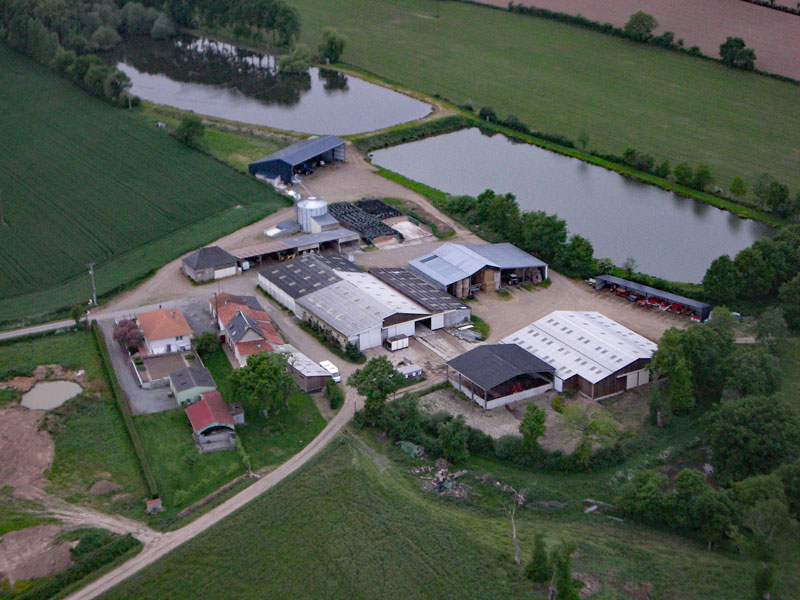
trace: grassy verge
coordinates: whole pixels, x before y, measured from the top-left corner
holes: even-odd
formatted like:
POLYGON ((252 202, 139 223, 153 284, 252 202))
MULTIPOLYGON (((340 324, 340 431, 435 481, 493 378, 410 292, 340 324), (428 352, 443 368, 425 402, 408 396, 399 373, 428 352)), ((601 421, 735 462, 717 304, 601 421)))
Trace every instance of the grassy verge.
POLYGON ((707 163, 724 189, 737 174, 750 184, 759 172, 770 172, 795 190, 800 188, 800 174, 794 166, 793 150, 800 126, 800 116, 791 108, 800 102, 800 87, 757 74, 729 69, 719 64, 539 18, 532 18, 460 3, 440 3, 441 18, 433 18, 434 4, 425 0, 356 0, 342 7, 319 0, 298 0, 297 6, 304 24, 304 41, 315 48, 324 26, 331 26, 351 37, 344 59, 401 86, 451 100, 456 105, 492 106, 501 117, 515 115, 534 130, 556 133, 575 139, 586 133, 590 139, 588 147, 601 153, 621 155, 628 146, 653 155, 657 162, 668 158, 674 165, 685 160, 692 165, 707 163), (769 113, 751 110, 751 106, 771 106, 769 113))
POLYGON ((65 368, 74 370, 85 369, 89 379, 102 381, 105 377, 105 372, 90 332, 84 331, 70 331, 38 336, 14 339, 0 345, 0 380, 16 375, 29 376, 37 365, 58 364, 65 368))
POLYGON ((490 327, 488 323, 476 315, 472 315, 471 320, 474 330, 481 334, 483 340, 487 340, 490 333, 490 327))
MULTIPOLYGON (((481 491, 477 501, 450 501, 419 491, 419 479, 407 471, 418 463, 386 444, 376 444, 368 437, 344 436, 305 469, 231 517, 110 591, 108 598, 191 598, 202 589, 207 595, 234 598, 258 597, 327 598, 546 598, 546 593, 533 587, 512 562, 508 520, 496 494, 467 475, 464 481, 481 491), (296 577, 297 572, 315 572, 315 577, 296 577)), ((629 523, 616 522, 597 515, 584 515, 578 502, 559 510, 539 508, 534 504, 517 512, 517 524, 524 562, 529 558, 535 533, 543 532, 549 545, 565 539, 577 542, 580 550, 574 559, 574 570, 595 576, 604 588, 596 597, 605 600, 634 597, 736 600, 748 596, 755 565, 737 555, 720 552, 708 553, 699 545, 682 538, 629 523)), ((793 581, 784 577, 797 553, 792 551, 779 563, 777 592, 791 594, 793 581)))
POLYGON ((366 357, 360 352, 358 358, 354 359, 346 354, 339 344, 330 339, 324 330, 314 328, 307 321, 299 321, 297 325, 316 338, 320 343, 337 356, 342 359, 355 364, 362 364, 366 362, 366 357))

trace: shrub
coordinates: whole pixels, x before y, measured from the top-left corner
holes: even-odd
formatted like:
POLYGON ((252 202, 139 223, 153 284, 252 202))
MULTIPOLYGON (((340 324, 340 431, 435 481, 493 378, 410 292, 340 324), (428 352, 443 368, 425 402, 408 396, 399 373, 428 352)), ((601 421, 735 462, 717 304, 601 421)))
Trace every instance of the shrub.
POLYGON ((495 441, 495 455, 502 460, 507 460, 515 462, 519 462, 525 455, 524 445, 522 437, 508 434, 502 436, 495 441))
POLYGON ((336 410, 340 408, 344 402, 344 394, 341 389, 341 387, 332 380, 328 380, 325 386, 325 392, 328 399, 331 410, 336 410))
POLYGON ((565 403, 564 398, 562 394, 557 394, 551 402, 551 408, 556 412, 560 414, 564 412, 565 407, 565 403))

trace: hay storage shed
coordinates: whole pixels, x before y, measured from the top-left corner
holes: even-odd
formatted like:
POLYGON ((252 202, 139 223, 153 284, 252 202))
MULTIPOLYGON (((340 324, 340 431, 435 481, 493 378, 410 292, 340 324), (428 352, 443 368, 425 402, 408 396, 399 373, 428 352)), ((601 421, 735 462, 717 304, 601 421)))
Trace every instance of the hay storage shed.
POLYGON ((217 246, 210 246, 199 249, 182 259, 182 269, 185 275, 197 283, 210 281, 236 275, 238 262, 236 257, 217 246))
POLYGON ((251 175, 260 175, 269 179, 279 178, 286 184, 290 184, 293 176, 297 170, 307 165, 321 161, 328 163, 345 160, 345 141, 333 135, 319 137, 314 137, 303 140, 282 149, 248 165, 248 169, 251 175))

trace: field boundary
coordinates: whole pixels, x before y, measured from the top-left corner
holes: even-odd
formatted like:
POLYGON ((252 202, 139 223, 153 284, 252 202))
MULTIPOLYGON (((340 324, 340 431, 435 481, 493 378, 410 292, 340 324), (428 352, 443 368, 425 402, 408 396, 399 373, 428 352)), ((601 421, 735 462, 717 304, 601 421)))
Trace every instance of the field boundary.
MULTIPOLYGON (((615 172, 621 175, 710 205, 732 213, 743 219, 750 219, 775 227, 786 226, 787 221, 753 207, 735 201, 729 198, 699 191, 653 174, 638 170, 628 165, 618 163, 593 153, 566 146, 538 136, 534 133, 526 134, 495 123, 484 121, 462 107, 456 107, 460 114, 425 123, 408 124, 404 127, 398 126, 392 130, 370 136, 366 135, 352 140, 355 146, 364 154, 367 161, 371 162, 368 154, 372 151, 457 131, 470 127, 476 127, 483 132, 499 133, 513 140, 529 144, 615 172), (451 121, 438 128, 434 124, 446 120, 451 121), (464 125, 456 127, 457 122, 464 125)), ((424 195, 433 201, 450 195, 375 165, 380 174, 424 195)))
POLYGON ((103 336, 97 321, 93 319, 91 326, 101 359, 108 380, 117 406, 122 416, 137 458, 141 472, 146 484, 151 498, 158 497, 158 487, 148 459, 137 431, 124 393, 114 371, 103 336))
MULTIPOLYGON (((693 46, 688 49, 676 44, 662 35, 651 37, 647 39, 638 39, 628 34, 624 30, 607 23, 601 23, 582 16, 542 8, 532 5, 514 4, 512 0, 506 7, 483 3, 478 0, 455 0, 460 3, 531 17, 555 21, 571 26, 626 40, 636 44, 649 46, 720 64, 728 68, 739 70, 746 70, 764 76, 796 85, 800 85, 800 81, 791 77, 755 68, 749 69, 742 69, 725 65, 720 58, 703 54, 698 47, 693 46)), ((765 7, 769 5, 753 0, 741 0, 746 2, 765 7)), ((777 5, 768 7, 778 9, 777 5)))

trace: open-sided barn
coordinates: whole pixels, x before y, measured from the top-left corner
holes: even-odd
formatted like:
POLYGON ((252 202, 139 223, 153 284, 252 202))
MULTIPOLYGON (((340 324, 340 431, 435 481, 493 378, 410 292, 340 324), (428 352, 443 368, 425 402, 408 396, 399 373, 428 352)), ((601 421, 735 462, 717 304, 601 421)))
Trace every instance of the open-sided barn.
POLYGON ((320 137, 312 137, 298 142, 271 154, 259 160, 249 164, 248 169, 251 175, 260 175, 269 179, 279 178, 286 184, 291 183, 293 175, 305 166, 322 161, 329 163, 345 160, 345 141, 333 135, 327 135, 320 137))
POLYGON ((506 344, 515 344, 525 349, 555 369, 554 386, 557 391, 577 390, 593 399, 603 398, 650 382, 648 367, 652 354, 658 349, 656 344, 598 312, 555 311, 501 340, 506 344))
POLYGON ((509 243, 470 245, 445 243, 433 252, 410 261, 409 269, 435 286, 458 298, 464 298, 478 291, 493 290, 499 289, 503 283, 528 281, 536 284, 548 278, 548 268, 545 263, 509 243))
POLYGON ((485 409, 491 409, 531 397, 552 389, 554 368, 520 346, 511 344, 485 344, 477 347, 447 362, 446 371, 447 380, 456 388, 485 409))

